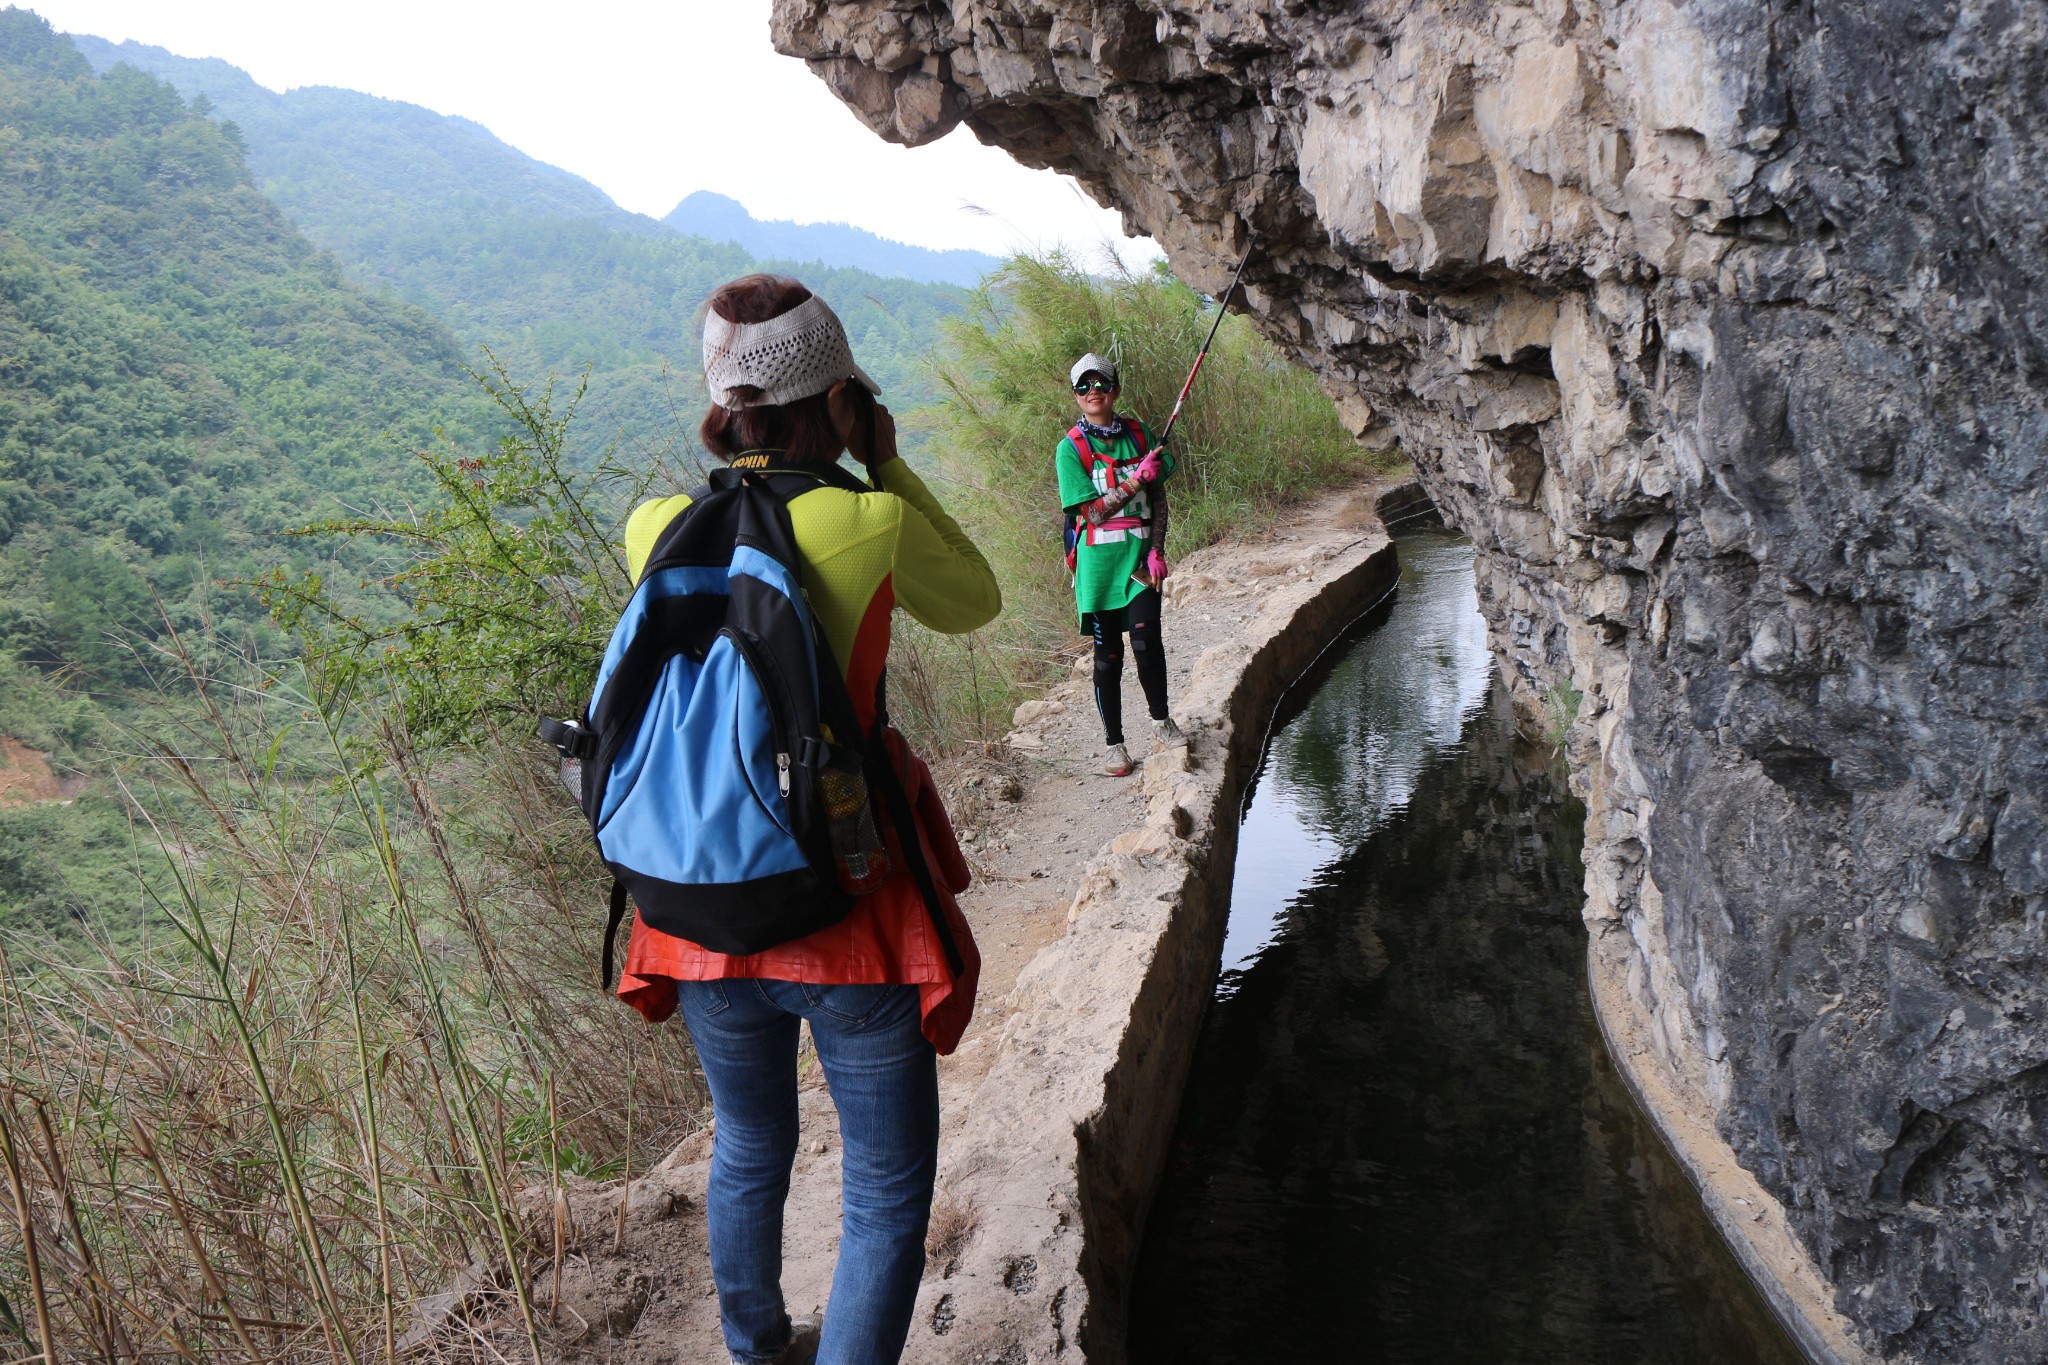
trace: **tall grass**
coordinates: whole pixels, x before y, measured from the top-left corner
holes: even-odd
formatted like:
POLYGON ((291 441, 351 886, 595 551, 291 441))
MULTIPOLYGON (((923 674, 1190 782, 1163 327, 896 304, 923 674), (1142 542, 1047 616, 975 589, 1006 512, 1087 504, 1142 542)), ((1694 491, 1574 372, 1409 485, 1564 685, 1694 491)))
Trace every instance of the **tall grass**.
POLYGON ((517 1191, 569 1170, 597 1176, 648 1160, 702 1123, 705 1102, 682 1029, 653 1029, 599 988, 596 971, 606 880, 581 817, 530 740, 532 698, 560 688, 559 663, 592 623, 560 613, 544 646, 497 678, 480 668, 512 611, 579 599, 580 583, 619 573, 607 543, 613 508, 558 462, 562 421, 515 391, 521 434, 490 458, 436 464, 460 488, 385 532, 406 548, 394 572, 442 630, 382 626, 294 582, 295 603, 336 627, 307 667, 267 670, 216 641, 190 642, 167 629, 157 665, 176 695, 156 736, 132 736, 120 771, 136 825, 136 879, 154 901, 152 932, 114 944, 12 940, 0 960, 0 1359, 354 1361, 415 1356, 539 1360, 551 1329, 535 1310, 558 1240, 520 1215, 517 1191), (433 1332, 418 1331, 418 1306, 459 1281, 474 1287, 433 1332), (491 637, 460 629, 464 603, 487 607, 491 637))
POLYGON ((515 1214, 515 1189, 563 1166, 600 1175, 626 1158, 628 1132, 649 1155, 700 1124, 702 1102, 681 1030, 653 1030, 598 990, 593 970, 601 885, 581 832, 516 754, 476 752, 459 772, 435 771, 390 718, 396 708, 261 677, 192 679, 206 697, 212 733, 162 757, 153 776, 130 777, 137 811, 189 813, 148 831, 172 866, 159 941, 81 965, 74 950, 37 955, 17 941, 0 964, 0 1153, 11 1157, 0 1247, 0 1335, 14 1338, 11 1357, 364 1360, 389 1357, 422 1300, 472 1266, 483 1289, 438 1345, 458 1357, 467 1331, 520 1358, 539 1357, 533 1286, 552 1244, 515 1214), (480 779, 504 807, 474 829, 442 797, 480 779))
MULTIPOLYGON (((1119 408, 1159 432, 1215 315, 1215 304, 1160 268, 1095 276, 1068 254, 1016 256, 974 293, 963 318, 948 323, 939 369, 945 398, 921 423, 932 431, 951 501, 1003 580, 1006 611, 995 627, 960 642, 914 630, 900 632, 913 680, 911 715, 927 740, 951 748, 997 736, 1014 702, 1063 669, 1078 636, 1062 551, 1054 447, 1079 416, 1067 376, 1074 360, 1092 350, 1116 361, 1122 385, 1119 408)), ((1171 440, 1181 468, 1170 482, 1170 559, 1232 534, 1257 535, 1314 492, 1392 466, 1398 455, 1361 450, 1309 373, 1285 360, 1242 316, 1227 316, 1171 440)))

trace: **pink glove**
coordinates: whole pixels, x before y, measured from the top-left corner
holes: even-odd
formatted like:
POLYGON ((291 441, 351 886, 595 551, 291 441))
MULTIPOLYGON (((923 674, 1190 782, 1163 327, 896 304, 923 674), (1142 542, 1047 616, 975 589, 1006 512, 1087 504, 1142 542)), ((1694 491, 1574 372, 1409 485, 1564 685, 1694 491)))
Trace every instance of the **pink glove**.
POLYGON ((1158 480, 1163 475, 1163 463, 1161 451, 1154 450, 1147 453, 1133 471, 1141 481, 1148 483, 1158 480))
POLYGON ((1161 582, 1169 575, 1170 570, 1167 560, 1158 549, 1148 550, 1147 559, 1147 567, 1149 576, 1154 584, 1161 582))

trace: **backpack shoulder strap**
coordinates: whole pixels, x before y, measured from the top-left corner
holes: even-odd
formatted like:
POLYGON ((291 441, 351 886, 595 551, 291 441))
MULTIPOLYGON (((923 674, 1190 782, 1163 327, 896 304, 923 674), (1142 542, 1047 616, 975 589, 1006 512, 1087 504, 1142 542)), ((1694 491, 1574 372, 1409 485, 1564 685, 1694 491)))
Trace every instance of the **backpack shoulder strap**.
POLYGON ((1149 435, 1141 421, 1134 417, 1125 419, 1132 432, 1137 452, 1140 458, 1149 453, 1150 447, 1149 435))
POLYGON ((633 585, 647 577, 649 571, 656 566, 678 536, 681 529, 692 513, 704 506, 715 490, 712 484, 703 484, 689 491, 687 504, 671 516, 656 534, 633 585))
MULTIPOLYGON (((828 485, 859 494, 874 491, 840 465, 788 464, 776 458, 781 452, 765 452, 770 457, 756 468, 728 471, 732 485, 761 492, 772 501, 781 547, 762 546, 792 571, 801 573, 802 555, 788 511, 788 503, 805 492, 828 485)), ((859 749, 862 739, 855 708, 817 615, 805 609, 812 641, 809 654, 819 719, 831 730, 835 744, 859 749)))
POLYGON ((879 484, 865 481, 839 463, 835 463, 814 471, 824 485, 862 494, 881 490, 879 484))
POLYGON ((608 919, 603 946, 601 976, 601 988, 608 992, 612 989, 614 978, 615 944, 618 929, 626 916, 628 908, 628 889, 623 882, 615 878, 611 887, 608 919))
POLYGON ((1084 428, 1078 423, 1067 432, 1067 438, 1074 446, 1080 458, 1084 473, 1092 473, 1093 466, 1098 463, 1105 462, 1107 457, 1094 449, 1093 445, 1084 428))

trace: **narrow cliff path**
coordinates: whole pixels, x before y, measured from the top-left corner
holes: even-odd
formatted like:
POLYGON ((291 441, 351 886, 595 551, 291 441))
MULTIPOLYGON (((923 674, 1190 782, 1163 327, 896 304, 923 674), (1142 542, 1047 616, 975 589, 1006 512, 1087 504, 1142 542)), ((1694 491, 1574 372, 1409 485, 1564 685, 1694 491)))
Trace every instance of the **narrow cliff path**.
MULTIPOLYGON (((947 1188, 948 1153, 974 1118, 973 1098, 995 1059, 1013 1008, 1010 994, 1026 964, 1065 933, 1085 867, 1100 849, 1144 829, 1149 800, 1191 761, 1184 750, 1159 750, 1149 734, 1141 692, 1126 668, 1126 733, 1138 770, 1120 779, 1101 774, 1102 740, 1083 654, 1070 678, 1020 708, 1000 759, 955 764, 939 775, 976 880, 961 901, 983 954, 984 968, 974 1021, 957 1053, 940 1061, 942 1113, 941 1166, 927 1279, 944 1275, 962 1246, 1004 1218, 1006 1210, 976 1207, 947 1188)), ((632 1180, 622 1221, 619 1185, 571 1190, 559 1302, 546 1335, 556 1360, 631 1365, 719 1365, 724 1359, 702 1221, 711 1133, 685 1141, 656 1170, 632 1180)), ((1381 481, 1325 495, 1269 536, 1220 543, 1187 556, 1170 580, 1163 632, 1176 711, 1205 652, 1238 642, 1276 589, 1313 584, 1342 548, 1384 536, 1373 503, 1391 480, 1381 481)), ((807 1057, 801 1079, 803 1126, 786 1219, 784 1289, 793 1315, 824 1308, 838 1244, 839 1145, 836 1118, 822 1075, 807 1057)), ((555 1292, 546 1272, 535 1285, 544 1314, 555 1292)), ((552 1224, 544 1194, 530 1210, 539 1222, 552 1224)))

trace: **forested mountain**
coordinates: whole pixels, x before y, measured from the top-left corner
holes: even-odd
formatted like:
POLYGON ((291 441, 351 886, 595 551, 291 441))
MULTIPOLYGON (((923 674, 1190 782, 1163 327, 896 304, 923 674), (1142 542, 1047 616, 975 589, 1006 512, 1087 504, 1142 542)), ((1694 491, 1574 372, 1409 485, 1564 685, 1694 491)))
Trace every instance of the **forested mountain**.
POLYGON ((736 244, 757 257, 849 267, 887 276, 972 287, 1002 264, 999 258, 967 249, 935 250, 901 243, 843 223, 801 224, 787 221, 755 219, 739 201, 712 191, 697 191, 684 199, 661 221, 677 231, 736 244))
MULTIPOLYGON (((222 586, 275 567, 310 568, 336 548, 279 534, 318 519, 399 503, 425 484, 413 453, 444 434, 464 450, 488 446, 506 424, 463 367, 456 338, 424 311, 349 283, 336 259, 303 236, 253 184, 239 134, 191 109, 173 87, 129 67, 97 75, 76 49, 31 12, 0 10, 0 737, 0 814, 0 929, 58 928, 103 909, 102 930, 130 934, 138 923, 137 845, 128 810, 106 782, 85 784, 75 769, 99 752, 95 735, 131 754, 173 731, 180 711, 155 701, 148 679, 178 670, 150 651, 167 645, 164 617, 202 654, 206 639, 255 642, 271 660, 292 649, 248 592, 222 586), (55 752, 65 803, 52 802, 42 753, 55 752)), ((342 546, 345 586, 354 587, 362 548, 342 546)))
MULTIPOLYGON (((224 62, 191 60, 151 47, 74 35, 78 48, 102 71, 123 62, 160 76, 237 126, 259 184, 313 240, 337 254, 351 278, 420 305, 448 323, 469 353, 488 345, 519 377, 570 376, 592 367, 591 392, 579 423, 586 438, 622 435, 633 444, 655 445, 672 436, 687 441, 701 412, 695 314, 712 287, 764 263, 736 246, 680 233, 617 207, 594 186, 527 157, 468 121, 353 92, 318 87, 274 94, 224 62)), ((936 396, 922 357, 937 339, 937 323, 963 306, 959 289, 841 268, 787 265, 839 310, 862 361, 899 409, 920 406, 936 396)))
MULTIPOLYGON (((31 12, 0 11, 0 653, 114 682, 132 679, 136 668, 117 631, 155 632, 157 596, 188 625, 198 613, 198 582, 249 573, 284 554, 273 537, 283 528, 389 496, 412 476, 408 452, 443 426, 459 438, 479 439, 494 422, 449 333, 424 312, 348 285, 336 261, 300 235, 252 183, 236 133, 191 110, 172 87, 128 67, 97 77, 79 53, 31 12)), ((254 607, 224 598, 227 625, 257 623, 254 607)))

